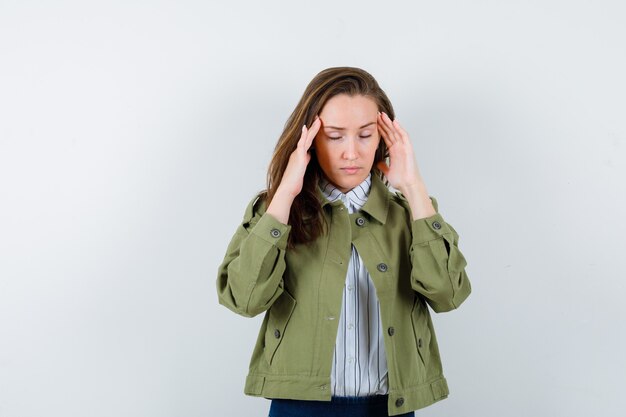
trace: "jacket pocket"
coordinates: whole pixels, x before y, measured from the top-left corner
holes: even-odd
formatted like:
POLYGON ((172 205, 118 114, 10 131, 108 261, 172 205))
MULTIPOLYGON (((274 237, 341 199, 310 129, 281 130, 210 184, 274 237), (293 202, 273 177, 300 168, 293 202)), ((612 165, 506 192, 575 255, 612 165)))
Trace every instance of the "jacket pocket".
POLYGON ((427 367, 429 360, 431 333, 428 323, 428 311, 425 303, 418 294, 416 294, 411 316, 415 340, 415 345, 424 366, 427 367))
POLYGON ((272 305, 268 311, 268 322, 265 334, 265 345, 264 352, 267 362, 271 365, 273 358, 287 331, 287 326, 296 304, 296 300, 285 290, 277 300, 272 305))

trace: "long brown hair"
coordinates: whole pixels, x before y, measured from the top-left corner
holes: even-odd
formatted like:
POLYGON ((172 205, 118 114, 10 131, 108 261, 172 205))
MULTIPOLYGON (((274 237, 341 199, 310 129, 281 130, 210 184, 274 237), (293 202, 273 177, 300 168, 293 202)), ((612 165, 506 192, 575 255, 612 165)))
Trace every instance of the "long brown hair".
MULTIPOLYGON (((261 198, 266 200, 266 208, 270 204, 280 184, 291 154, 295 150, 305 124, 309 127, 329 99, 339 94, 346 94, 350 96, 362 95, 371 98, 376 102, 379 111, 387 113, 392 120, 396 117, 391 103, 372 75, 362 69, 353 67, 332 67, 321 71, 310 81, 296 107, 288 119, 276 145, 267 173, 267 189, 260 194, 261 198)), ((319 178, 323 175, 315 152, 311 152, 311 158, 305 172, 302 191, 297 195, 292 204, 288 222, 291 226, 287 247, 293 249, 296 244, 309 244, 325 232, 327 225, 321 209, 322 202, 317 191, 319 178)), ((384 141, 381 137, 371 169, 372 175, 378 175, 387 184, 382 174, 375 165, 388 157, 388 151, 384 141)))

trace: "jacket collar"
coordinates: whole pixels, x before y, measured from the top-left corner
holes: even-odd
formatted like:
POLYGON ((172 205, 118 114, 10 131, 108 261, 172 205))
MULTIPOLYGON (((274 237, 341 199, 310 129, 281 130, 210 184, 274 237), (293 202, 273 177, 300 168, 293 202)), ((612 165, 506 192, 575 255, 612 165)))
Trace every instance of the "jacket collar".
MULTIPOLYGON (((371 176, 371 184, 367 200, 360 210, 367 213, 382 224, 385 224, 389 207, 391 195, 390 191, 378 174, 372 173, 371 176)), ((322 202, 322 209, 328 204, 335 206, 343 204, 341 199, 330 201, 318 185, 317 190, 318 194, 322 202)))

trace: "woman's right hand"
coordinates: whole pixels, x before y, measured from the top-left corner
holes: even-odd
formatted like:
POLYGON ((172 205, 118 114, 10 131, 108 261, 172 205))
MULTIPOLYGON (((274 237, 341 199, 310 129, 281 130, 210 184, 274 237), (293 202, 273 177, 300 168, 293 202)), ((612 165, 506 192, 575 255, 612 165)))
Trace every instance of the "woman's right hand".
POLYGON ((317 115, 314 121, 309 128, 304 125, 302 129, 302 133, 296 148, 291 154, 279 186, 277 190, 277 194, 280 192, 294 199, 302 190, 306 169, 311 157, 309 150, 315 137, 321 126, 321 120, 317 115))
POLYGON ((315 120, 311 125, 310 130, 303 126, 302 133, 295 150, 291 154, 286 168, 284 172, 280 183, 273 198, 266 211, 268 213, 284 224, 288 224, 291 206, 295 198, 301 191, 303 186, 306 169, 311 157, 309 150, 316 135, 321 125, 321 121, 317 115, 315 120))

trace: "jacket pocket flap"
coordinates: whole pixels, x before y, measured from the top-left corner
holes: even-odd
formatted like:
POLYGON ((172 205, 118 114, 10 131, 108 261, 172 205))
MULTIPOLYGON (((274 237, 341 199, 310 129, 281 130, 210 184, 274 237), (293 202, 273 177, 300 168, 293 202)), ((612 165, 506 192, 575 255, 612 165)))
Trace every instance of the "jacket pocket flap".
POLYGON ((427 306, 420 296, 416 294, 411 316, 415 339, 416 347, 422 361, 425 366, 427 365, 429 357, 431 334, 428 324, 428 315, 427 306))
POLYGON ((269 364, 271 364, 275 353, 284 337, 287 330, 287 325, 290 319, 296 304, 296 300, 285 290, 282 295, 273 303, 268 312, 269 316, 265 336, 265 356, 269 364))

